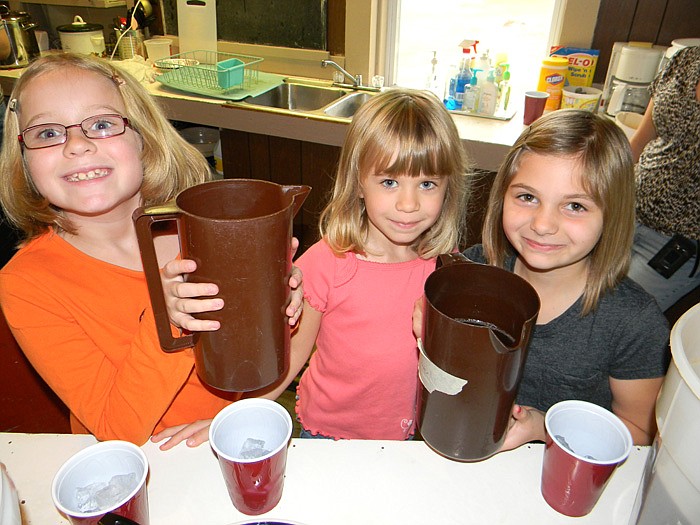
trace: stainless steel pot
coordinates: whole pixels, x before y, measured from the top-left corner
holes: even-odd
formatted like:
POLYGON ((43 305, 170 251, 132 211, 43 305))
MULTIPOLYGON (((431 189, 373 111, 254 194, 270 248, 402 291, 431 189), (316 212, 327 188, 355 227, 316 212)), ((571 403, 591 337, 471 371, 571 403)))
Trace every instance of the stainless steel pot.
POLYGON ((36 24, 32 22, 29 14, 25 12, 18 12, 10 11, 5 5, 0 5, 0 14, 2 18, 0 25, 0 69, 18 68, 27 66, 31 60, 39 56, 40 52, 35 33, 36 24))

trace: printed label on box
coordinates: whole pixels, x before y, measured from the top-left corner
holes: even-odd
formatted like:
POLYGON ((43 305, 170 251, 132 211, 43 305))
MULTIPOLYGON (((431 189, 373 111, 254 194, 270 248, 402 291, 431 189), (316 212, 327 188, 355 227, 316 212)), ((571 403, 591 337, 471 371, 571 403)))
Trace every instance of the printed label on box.
POLYGON ((600 51, 592 49, 577 48, 558 46, 553 46, 550 50, 550 56, 562 57, 568 59, 569 63, 566 85, 590 87, 593 82, 593 78, 600 51))

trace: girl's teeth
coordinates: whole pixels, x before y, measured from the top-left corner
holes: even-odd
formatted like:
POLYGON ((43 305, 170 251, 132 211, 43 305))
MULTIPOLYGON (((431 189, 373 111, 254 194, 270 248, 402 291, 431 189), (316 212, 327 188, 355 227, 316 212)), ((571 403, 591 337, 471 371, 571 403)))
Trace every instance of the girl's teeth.
POLYGON ((98 169, 100 170, 91 170, 87 172, 80 172, 75 174, 71 177, 66 178, 72 182, 79 181, 83 181, 101 177, 106 174, 105 170, 98 169))

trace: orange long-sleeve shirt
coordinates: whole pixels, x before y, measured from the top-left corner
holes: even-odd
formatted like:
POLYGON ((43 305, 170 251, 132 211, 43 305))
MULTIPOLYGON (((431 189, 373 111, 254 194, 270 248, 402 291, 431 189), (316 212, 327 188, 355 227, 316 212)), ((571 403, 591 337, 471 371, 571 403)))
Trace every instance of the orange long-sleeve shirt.
POLYGON ((141 445, 154 433, 168 427, 212 417, 236 397, 222 392, 214 392, 202 384, 194 370, 194 361, 191 350, 168 354, 160 350, 144 274, 107 263, 83 254, 52 231, 31 241, 0 271, 0 306, 18 343, 34 367, 71 411, 73 432, 80 432, 84 428, 101 440, 120 438, 141 445))

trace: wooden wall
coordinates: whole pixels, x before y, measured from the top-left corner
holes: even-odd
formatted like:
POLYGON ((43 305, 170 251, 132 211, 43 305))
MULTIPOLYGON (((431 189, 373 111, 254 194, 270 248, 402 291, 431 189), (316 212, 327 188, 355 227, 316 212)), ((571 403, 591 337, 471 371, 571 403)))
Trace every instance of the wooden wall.
POLYGON ((668 46, 674 39, 681 38, 700 37, 700 0, 602 0, 592 45, 592 48, 600 50, 600 56, 593 82, 604 83, 613 43, 618 42, 639 41, 668 46))

